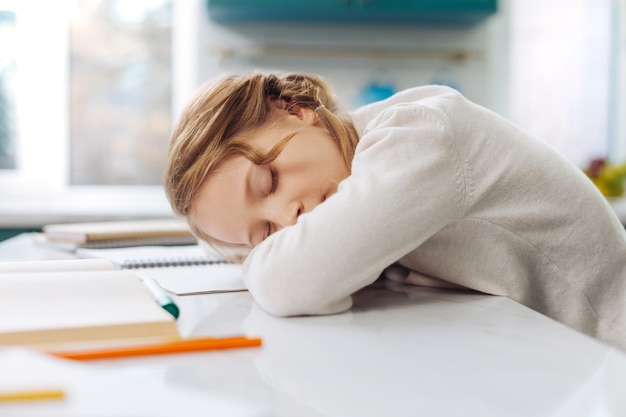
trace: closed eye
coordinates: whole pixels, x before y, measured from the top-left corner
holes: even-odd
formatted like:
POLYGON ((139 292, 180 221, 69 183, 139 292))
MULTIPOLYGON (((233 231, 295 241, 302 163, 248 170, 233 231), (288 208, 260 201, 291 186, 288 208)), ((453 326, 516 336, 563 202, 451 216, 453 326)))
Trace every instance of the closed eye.
MULTIPOLYGON (((275 169, 269 166, 270 180, 270 185, 268 195, 272 195, 276 191, 278 184, 278 175, 275 169)), ((270 222, 268 222, 262 240, 264 240, 272 234, 275 230, 275 226, 270 222)))
POLYGON ((263 239, 264 240, 268 237, 273 233, 273 225, 270 221, 269 223, 268 221, 265 233, 263 239))
POLYGON ((273 168, 270 167, 270 172, 271 184, 269 193, 270 195, 274 193, 276 191, 278 183, 278 176, 276 172, 273 168))

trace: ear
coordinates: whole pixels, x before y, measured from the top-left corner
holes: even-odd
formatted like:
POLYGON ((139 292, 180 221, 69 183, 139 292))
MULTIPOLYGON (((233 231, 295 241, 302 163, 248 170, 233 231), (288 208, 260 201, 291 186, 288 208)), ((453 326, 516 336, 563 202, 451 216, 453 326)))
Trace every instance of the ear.
POLYGON ((317 112, 309 107, 294 105, 289 105, 285 100, 277 99, 272 101, 272 105, 278 110, 287 111, 288 115, 295 117, 304 123, 313 125, 317 122, 318 118, 317 112))
POLYGON ((316 111, 308 107, 304 106, 292 106, 288 111, 290 116, 296 117, 302 122, 308 125, 314 125, 318 120, 318 115, 316 111))

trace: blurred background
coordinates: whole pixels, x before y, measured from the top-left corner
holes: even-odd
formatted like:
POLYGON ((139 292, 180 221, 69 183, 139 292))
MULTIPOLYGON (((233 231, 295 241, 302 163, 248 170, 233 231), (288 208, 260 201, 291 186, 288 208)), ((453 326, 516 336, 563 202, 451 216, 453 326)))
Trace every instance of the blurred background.
POLYGON ((298 71, 322 74, 336 89, 340 103, 348 110, 386 97, 396 91, 422 84, 445 84, 457 89, 473 100, 505 116, 551 144, 583 170, 595 159, 619 164, 626 160, 625 95, 626 68, 625 1, 619 0, 301 0, 0 0, 0 239, 53 222, 171 216, 161 185, 170 131, 185 102, 197 87, 216 74, 257 70, 298 71))

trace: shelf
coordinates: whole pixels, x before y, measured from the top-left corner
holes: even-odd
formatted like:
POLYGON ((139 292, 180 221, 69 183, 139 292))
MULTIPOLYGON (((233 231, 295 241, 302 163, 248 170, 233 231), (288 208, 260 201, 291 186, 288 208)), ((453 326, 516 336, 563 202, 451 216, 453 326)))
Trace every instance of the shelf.
POLYGON ((475 24, 483 20, 497 11, 497 0, 300 0, 296 1, 282 0, 206 0, 210 18, 216 21, 227 23, 246 22, 284 22, 288 21, 338 23, 357 23, 370 24, 390 22, 411 24, 464 25, 475 24))
POLYGON ((207 52, 222 59, 226 59, 241 56, 251 57, 258 56, 269 56, 303 58, 351 59, 355 59, 408 60, 412 59, 427 60, 427 59, 456 61, 481 60, 485 58, 485 52, 479 49, 439 48, 394 47, 336 46, 302 45, 248 45, 243 46, 209 47, 207 52))

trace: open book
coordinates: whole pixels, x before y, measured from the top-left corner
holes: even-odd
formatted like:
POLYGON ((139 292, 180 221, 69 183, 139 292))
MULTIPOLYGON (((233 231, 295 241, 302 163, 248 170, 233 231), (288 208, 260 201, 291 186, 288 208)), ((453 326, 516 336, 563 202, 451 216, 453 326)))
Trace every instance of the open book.
POLYGON ((34 262, 18 261, 0 262, 0 345, 18 345, 44 347, 51 345, 97 342, 162 340, 180 339, 174 318, 159 305, 137 275, 127 270, 119 270, 110 262, 103 260, 51 260, 34 262))
POLYGON ((135 274, 142 278, 151 278, 158 282, 163 289, 175 295, 185 295, 240 291, 246 290, 243 278, 241 265, 226 262, 223 258, 198 245, 187 245, 185 246, 149 246, 118 248, 88 249, 77 249, 75 253, 78 257, 88 259, 106 259, 122 269, 132 269, 135 274))
POLYGON ((48 224, 43 227, 43 234, 39 236, 39 241, 60 248, 72 250, 79 248, 96 248, 119 247, 150 245, 185 245, 198 243, 183 219, 171 219, 153 219, 118 221, 111 221, 84 223, 48 224))

